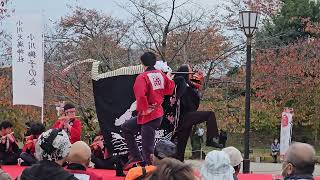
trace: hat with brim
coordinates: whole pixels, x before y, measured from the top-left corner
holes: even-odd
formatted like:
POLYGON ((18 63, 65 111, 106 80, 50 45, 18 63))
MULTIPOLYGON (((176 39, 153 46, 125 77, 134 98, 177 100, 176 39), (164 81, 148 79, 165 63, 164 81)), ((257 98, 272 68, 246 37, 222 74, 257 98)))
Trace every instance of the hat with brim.
POLYGON ((224 152, 220 151, 215 151, 215 150, 208 153, 205 159, 205 161, 201 168, 200 172, 203 180, 233 180, 234 169, 230 164, 230 160, 228 156, 229 155, 224 152))

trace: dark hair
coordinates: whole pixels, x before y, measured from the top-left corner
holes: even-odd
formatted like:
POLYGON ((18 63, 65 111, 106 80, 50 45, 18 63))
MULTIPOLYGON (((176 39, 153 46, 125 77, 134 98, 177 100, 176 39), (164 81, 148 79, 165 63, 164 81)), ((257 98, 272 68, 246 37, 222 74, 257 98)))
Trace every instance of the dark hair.
MULTIPOLYGON (((174 77, 174 78, 178 77, 182 77, 186 80, 185 81, 190 87, 195 88, 195 85, 190 81, 189 74, 185 73, 186 74, 176 74, 174 77)), ((183 64, 178 68, 177 72, 189 72, 189 66, 187 64, 183 64)))
POLYGON ((30 128, 30 127, 33 122, 31 121, 29 121, 25 123, 26 128, 30 128))
POLYGON ((30 136, 31 134, 31 128, 30 130, 31 124, 35 123, 33 121, 29 121, 25 123, 25 126, 27 130, 25 133, 25 136, 30 136))
POLYGON ((191 166, 187 164, 185 164, 178 160, 171 158, 163 158, 159 163, 159 165, 156 170, 152 175, 150 179, 153 180, 181 180, 179 179, 188 180, 195 180, 195 178, 193 170, 191 166))
POLYGON ((140 58, 141 61, 143 65, 149 67, 153 67, 156 63, 156 55, 154 53, 150 52, 145 52, 140 58))
POLYGON ((38 135, 42 134, 45 130, 45 126, 41 123, 32 123, 30 127, 30 134, 33 135, 38 135))
POLYGON ((12 128, 13 126, 11 122, 7 121, 2 121, 0 125, 0 128, 3 129, 12 128))
MULTIPOLYGON (((178 68, 177 72, 189 72, 189 66, 187 64, 183 64, 178 68)), ((187 74, 176 74, 175 77, 183 77, 187 83, 188 82, 190 81, 189 74, 185 73, 187 74)))
POLYGON ((75 106, 74 105, 70 103, 66 103, 64 106, 64 111, 66 111, 66 110, 75 108, 75 106))

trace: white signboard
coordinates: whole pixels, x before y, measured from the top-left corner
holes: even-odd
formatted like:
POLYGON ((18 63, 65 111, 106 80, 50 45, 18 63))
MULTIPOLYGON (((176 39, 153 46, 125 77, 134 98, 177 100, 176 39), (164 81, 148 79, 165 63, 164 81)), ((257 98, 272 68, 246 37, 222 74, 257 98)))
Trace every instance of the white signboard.
POLYGON ((27 14, 20 14, 13 17, 13 21, 12 42, 12 66, 13 100, 14 105, 18 104, 23 105, 32 105, 42 107, 43 105, 44 64, 43 55, 43 33, 42 16, 39 14, 35 15, 27 14))

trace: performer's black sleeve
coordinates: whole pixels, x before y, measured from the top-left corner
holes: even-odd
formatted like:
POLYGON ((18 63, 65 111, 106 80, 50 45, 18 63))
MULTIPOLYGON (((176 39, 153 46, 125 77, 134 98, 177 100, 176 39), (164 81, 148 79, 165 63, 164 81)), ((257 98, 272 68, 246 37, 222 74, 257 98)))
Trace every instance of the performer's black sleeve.
POLYGON ((184 94, 187 88, 187 85, 185 79, 182 77, 176 77, 173 79, 176 85, 176 97, 179 98, 184 94))

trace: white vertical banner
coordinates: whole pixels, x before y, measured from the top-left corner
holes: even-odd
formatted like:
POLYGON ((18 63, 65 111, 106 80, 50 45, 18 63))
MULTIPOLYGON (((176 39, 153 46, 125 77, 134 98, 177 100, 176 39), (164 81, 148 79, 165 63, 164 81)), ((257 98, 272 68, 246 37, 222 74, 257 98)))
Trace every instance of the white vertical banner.
POLYGON ((291 141, 292 130, 293 120, 293 110, 288 108, 284 108, 286 109, 282 112, 281 125, 280 143, 280 157, 283 157, 287 151, 290 145, 291 141))
POLYGON ((12 46, 12 73, 13 95, 13 105, 32 105, 36 106, 43 107, 44 75, 43 43, 43 33, 42 14, 18 14, 13 17, 12 46))

